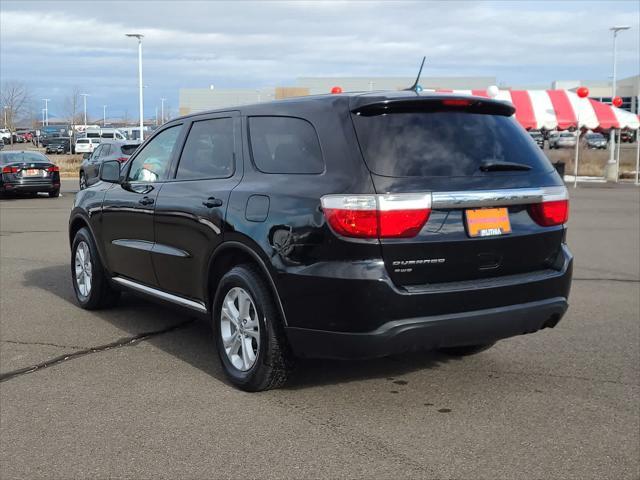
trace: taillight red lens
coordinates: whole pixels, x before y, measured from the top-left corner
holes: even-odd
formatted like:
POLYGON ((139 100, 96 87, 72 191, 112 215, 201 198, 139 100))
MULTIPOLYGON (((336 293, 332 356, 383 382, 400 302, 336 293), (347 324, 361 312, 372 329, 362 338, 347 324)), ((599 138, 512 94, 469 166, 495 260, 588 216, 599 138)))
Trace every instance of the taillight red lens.
POLYGON ((59 167, 55 165, 48 167, 47 170, 49 172, 59 172, 59 167))
POLYGON ((356 238, 408 238, 416 236, 427 221, 430 214, 431 198, 430 194, 390 194, 388 195, 330 195, 322 198, 323 211, 331 228, 339 235, 356 238))
POLYGON ((18 167, 6 166, 2 168, 2 172, 3 174, 7 173, 8 174, 13 173, 17 173, 19 172, 19 168, 18 167))
POLYGON ((116 159, 119 163, 123 163, 127 161, 128 159, 128 157, 120 157, 116 159))
POLYGON ((551 226, 562 225, 568 221, 569 211, 569 201, 566 199, 562 200, 559 200, 543 202, 542 203, 530 205, 529 210, 531 216, 535 222, 542 226, 551 226))

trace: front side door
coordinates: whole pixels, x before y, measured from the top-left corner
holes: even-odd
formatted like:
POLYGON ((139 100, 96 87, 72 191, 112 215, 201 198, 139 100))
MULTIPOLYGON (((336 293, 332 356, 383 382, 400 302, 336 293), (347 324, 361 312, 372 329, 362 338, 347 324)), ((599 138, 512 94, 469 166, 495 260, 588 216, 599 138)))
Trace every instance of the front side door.
POLYGON ((154 239, 153 214, 158 193, 168 175, 182 128, 182 124, 169 126, 158 133, 124 166, 123 183, 114 185, 106 194, 103 205, 103 233, 102 238, 108 266, 112 273, 152 286, 157 285, 150 254, 154 239))
POLYGON ((151 254, 159 284, 164 291, 204 301, 203 281, 211 253, 222 242, 226 209, 231 190, 238 184, 242 175, 242 160, 238 159, 240 131, 239 116, 233 112, 211 116, 203 116, 190 124, 183 149, 174 171, 173 178, 165 183, 158 197, 155 212, 155 244, 151 254))

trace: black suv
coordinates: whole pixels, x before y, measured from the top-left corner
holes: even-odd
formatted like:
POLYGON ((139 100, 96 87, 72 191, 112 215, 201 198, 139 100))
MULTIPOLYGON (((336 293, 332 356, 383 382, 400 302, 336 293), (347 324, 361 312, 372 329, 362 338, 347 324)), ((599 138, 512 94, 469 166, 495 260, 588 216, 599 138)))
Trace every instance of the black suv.
POLYGON ((555 326, 567 309, 573 259, 565 243, 568 200, 564 183, 534 141, 513 119, 513 105, 486 98, 405 91, 306 97, 180 117, 160 127, 122 167, 117 161, 104 162, 98 183, 78 193, 70 218, 71 272, 77 299, 82 308, 93 309, 113 305, 122 290, 133 291, 198 312, 211 322, 220 360, 229 379, 241 389, 256 391, 283 385, 295 357, 361 358, 382 356, 419 349, 441 349, 457 356, 481 351, 500 339, 555 326))

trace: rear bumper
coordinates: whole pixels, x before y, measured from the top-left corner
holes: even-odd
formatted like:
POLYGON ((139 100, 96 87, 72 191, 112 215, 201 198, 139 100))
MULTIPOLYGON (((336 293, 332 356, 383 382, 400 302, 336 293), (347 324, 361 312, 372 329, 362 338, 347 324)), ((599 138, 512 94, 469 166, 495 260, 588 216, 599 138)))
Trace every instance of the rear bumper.
POLYGON ((356 358, 378 357, 401 352, 451 346, 480 344, 555 326, 567 310, 571 283, 573 258, 567 247, 563 245, 560 268, 484 280, 447 283, 400 289, 385 279, 370 264, 360 270, 360 278, 340 278, 309 278, 304 275, 292 275, 286 288, 280 290, 287 321, 286 332, 294 353, 301 357, 356 358))
POLYGON ((555 326, 567 310, 568 304, 566 298, 559 297, 541 301, 484 310, 388 322, 372 332, 360 333, 334 332, 288 327, 287 332, 288 338, 295 354, 302 357, 347 359, 352 358, 373 358, 411 351, 453 346, 486 344, 505 338, 535 332, 544 328, 555 326))
POLYGON ((54 191, 60 188, 60 182, 55 183, 51 181, 46 182, 31 182, 27 183, 13 182, 4 182, 0 187, 3 191, 8 192, 25 192, 29 193, 38 192, 49 192, 54 191))

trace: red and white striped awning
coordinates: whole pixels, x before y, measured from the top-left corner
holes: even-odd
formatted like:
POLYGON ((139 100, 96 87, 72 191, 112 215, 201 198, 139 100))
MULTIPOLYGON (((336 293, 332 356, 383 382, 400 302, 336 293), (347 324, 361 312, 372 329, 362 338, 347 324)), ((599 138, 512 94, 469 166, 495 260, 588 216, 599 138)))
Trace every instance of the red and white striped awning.
MULTIPOLYGON (((499 90, 496 99, 511 102, 516 109, 515 116, 518 122, 526 129, 532 129, 563 130, 576 127, 579 121, 580 127, 595 130, 600 129, 607 130, 611 128, 622 129, 638 129, 640 125, 639 116, 632 113, 592 99, 578 97, 575 92, 564 90, 499 90)), ((436 92, 462 94, 489 97, 487 90, 436 90, 436 92)))

